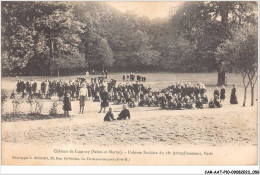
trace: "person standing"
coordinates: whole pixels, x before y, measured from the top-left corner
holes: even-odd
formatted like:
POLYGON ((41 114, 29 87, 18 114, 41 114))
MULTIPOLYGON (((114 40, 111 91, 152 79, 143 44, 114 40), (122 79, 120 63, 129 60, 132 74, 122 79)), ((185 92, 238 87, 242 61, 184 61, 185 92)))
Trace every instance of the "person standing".
POLYGON ((31 95, 31 84, 28 80, 26 83, 26 91, 27 95, 31 95))
POLYGON ((103 89, 102 89, 100 93, 101 103, 101 107, 99 113, 101 113, 103 107, 104 108, 104 112, 105 114, 106 107, 110 106, 109 105, 109 104, 108 100, 109 96, 108 92, 103 89))
POLYGON ((237 85, 233 84, 233 88, 231 93, 230 102, 232 104, 238 104, 236 93, 236 86, 237 85))
POLYGON ((46 80, 41 83, 41 87, 42 97, 44 95, 45 97, 46 93, 46 80))
POLYGON ((32 87, 32 91, 34 95, 35 94, 37 89, 37 85, 36 81, 33 81, 32 87))
POLYGON ((83 114, 84 112, 85 103, 88 91, 88 90, 85 85, 84 82, 81 86, 80 91, 79 89, 79 94, 80 108, 79 114, 83 114))
POLYGON ((89 72, 87 70, 86 75, 87 78, 89 76, 89 72))
POLYGON ((220 92, 220 101, 224 101, 225 99, 225 86, 223 84, 220 92))
POLYGON ((107 78, 108 74, 107 68, 105 71, 105 78, 107 78))
POLYGON ((215 90, 214 91, 213 95, 214 99, 216 95, 218 99, 220 95, 220 93, 218 88, 217 86, 215 90))
POLYGON ((16 90, 17 93, 21 92, 21 81, 19 79, 16 86, 17 87, 16 90))
POLYGON ((71 105, 70 92, 66 92, 63 100, 63 105, 64 115, 65 117, 69 117, 69 111, 71 111, 72 110, 71 105))

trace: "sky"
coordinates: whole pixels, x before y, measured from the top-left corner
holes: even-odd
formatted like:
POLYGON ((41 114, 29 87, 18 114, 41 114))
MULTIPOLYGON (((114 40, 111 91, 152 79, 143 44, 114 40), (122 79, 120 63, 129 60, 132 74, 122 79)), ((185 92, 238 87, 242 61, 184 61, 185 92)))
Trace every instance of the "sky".
POLYGON ((154 2, 148 1, 138 1, 134 2, 120 1, 109 1, 105 3, 107 3, 122 12, 130 11, 141 17, 144 16, 146 16, 151 19, 158 18, 163 18, 168 17, 170 8, 176 8, 183 2, 173 1, 152 1, 154 2))

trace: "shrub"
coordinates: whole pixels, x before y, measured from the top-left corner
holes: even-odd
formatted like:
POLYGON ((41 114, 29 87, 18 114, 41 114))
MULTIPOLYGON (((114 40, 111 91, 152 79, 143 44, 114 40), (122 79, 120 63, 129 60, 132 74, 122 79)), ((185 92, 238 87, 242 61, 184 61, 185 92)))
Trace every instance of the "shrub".
POLYGON ((58 103, 57 102, 53 102, 50 110, 49 111, 49 115, 52 116, 57 116, 58 114, 58 103))
POLYGON ((3 113, 4 109, 3 106, 4 104, 7 100, 9 95, 8 96, 8 91, 5 89, 1 89, 1 110, 3 115, 4 111, 3 113))
POLYGON ((15 96, 14 96, 12 101, 13 105, 13 114, 15 114, 19 113, 19 109, 21 105, 25 100, 22 96, 22 94, 15 94, 15 96))
POLYGON ((38 97, 28 96, 27 102, 30 104, 30 113, 33 114, 41 114, 42 110, 43 104, 38 97))

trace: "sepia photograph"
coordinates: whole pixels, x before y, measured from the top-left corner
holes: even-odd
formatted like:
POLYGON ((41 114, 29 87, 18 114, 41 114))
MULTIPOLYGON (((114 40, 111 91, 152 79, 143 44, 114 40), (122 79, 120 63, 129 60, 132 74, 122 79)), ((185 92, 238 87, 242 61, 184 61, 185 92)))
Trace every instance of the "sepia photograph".
POLYGON ((258 1, 252 1, 122 1, 10 1, 1 1, 1 165, 258 165, 258 1))

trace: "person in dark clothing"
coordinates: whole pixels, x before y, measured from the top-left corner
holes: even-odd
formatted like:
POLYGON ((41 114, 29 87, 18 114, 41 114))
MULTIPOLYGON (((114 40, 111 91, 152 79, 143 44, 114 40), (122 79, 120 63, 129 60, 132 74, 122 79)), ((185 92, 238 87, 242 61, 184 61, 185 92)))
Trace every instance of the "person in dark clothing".
POLYGON ((26 93, 30 95, 31 95, 31 84, 28 80, 26 83, 26 93))
POLYGON ((215 105, 213 100, 211 99, 209 102, 209 108, 215 108, 215 105))
POLYGON ((236 93, 236 86, 234 83, 233 88, 231 93, 230 102, 232 104, 238 104, 236 93))
POLYGON ((42 96, 45 95, 46 95, 46 88, 47 84, 46 86, 46 81, 43 81, 41 84, 41 88, 42 96))
POLYGON ((71 111, 72 110, 71 105, 71 98, 70 100, 71 97, 70 92, 66 92, 64 97, 63 104, 64 116, 70 117, 69 116, 69 111, 71 111))
POLYGON ((221 108, 222 106, 222 104, 220 102, 218 97, 217 96, 216 94, 214 98, 214 103, 216 108, 221 108))
POLYGON ((32 85, 32 91, 35 95, 37 88, 37 83, 35 81, 32 85))
POLYGON ((200 91, 199 90, 199 86, 197 84, 194 89, 194 93, 196 98, 198 98, 199 93, 200 91))
POLYGON ((137 75, 137 80, 138 82, 141 81, 141 76, 139 75, 137 75))
POLYGON ((21 92, 21 81, 19 79, 16 86, 17 87, 16 90, 17 93, 21 92))
POLYGON ((220 101, 224 101, 225 99, 225 86, 223 85, 220 92, 220 101))
POLYGON ((20 89, 21 91, 20 92, 24 93, 25 89, 26 89, 26 85, 24 81, 23 80, 19 83, 22 83, 20 85, 20 89))
POLYGON ((101 113, 103 107, 104 108, 104 112, 105 114, 106 107, 110 106, 109 105, 108 99, 109 97, 108 91, 107 93, 105 90, 101 90, 100 94, 101 102, 101 107, 99 113, 101 113))
POLYGON ((203 109, 203 102, 202 104, 200 97, 199 99, 196 103, 196 108, 201 109, 203 109))
POLYGON ((215 90, 214 91, 213 95, 214 99, 216 95, 219 99, 220 96, 220 93, 218 88, 217 86, 215 90))
POLYGON ((127 118, 130 119, 130 113, 128 109, 126 109, 126 105, 123 105, 123 109, 118 116, 117 120, 126 120, 127 118))
POLYGON ((73 100, 75 99, 76 95, 76 86, 74 82, 70 85, 71 92, 72 94, 72 96, 71 96, 73 100))
POLYGON ((11 94, 10 99, 14 99, 15 97, 15 91, 13 90, 11 94))
POLYGON ((106 114, 104 118, 104 122, 109 121, 113 121, 117 119, 114 119, 114 115, 112 111, 112 108, 110 107, 108 112, 106 114))

